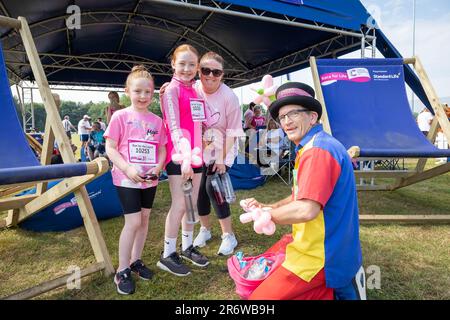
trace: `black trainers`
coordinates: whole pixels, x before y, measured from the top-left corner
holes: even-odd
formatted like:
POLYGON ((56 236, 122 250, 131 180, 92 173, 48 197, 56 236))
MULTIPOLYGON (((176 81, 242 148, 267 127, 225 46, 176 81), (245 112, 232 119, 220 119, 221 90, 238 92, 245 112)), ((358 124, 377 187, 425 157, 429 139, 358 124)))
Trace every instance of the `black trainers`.
POLYGON ((135 285, 134 281, 131 276, 131 269, 129 268, 124 269, 124 270, 117 273, 116 274, 114 278, 114 281, 117 287, 117 292, 120 294, 126 295, 133 294, 135 291, 135 285))
POLYGON ((157 266, 161 269, 165 271, 167 271, 177 276, 186 276, 190 274, 191 274, 190 269, 185 265, 183 263, 180 257, 177 252, 173 252, 172 254, 165 258, 163 258, 163 253, 161 253, 161 255, 160 259, 157 264, 157 266))
POLYGON ((153 273, 150 269, 145 266, 142 260, 138 259, 130 265, 130 267, 131 271, 135 273, 143 280, 149 280, 153 277, 153 273))
POLYGON ((181 257, 191 262, 195 265, 202 267, 206 267, 209 263, 209 262, 208 258, 201 254, 198 250, 198 249, 192 245, 186 249, 187 250, 181 251, 181 257))

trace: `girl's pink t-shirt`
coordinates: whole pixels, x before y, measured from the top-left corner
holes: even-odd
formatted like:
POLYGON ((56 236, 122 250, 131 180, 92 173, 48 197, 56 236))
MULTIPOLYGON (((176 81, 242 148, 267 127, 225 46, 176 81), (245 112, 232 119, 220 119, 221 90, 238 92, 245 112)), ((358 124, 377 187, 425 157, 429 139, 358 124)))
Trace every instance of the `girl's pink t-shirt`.
POLYGON ((265 117, 261 116, 257 117, 254 117, 252 123, 252 125, 256 127, 263 126, 265 125, 265 119, 266 121, 265 117))
MULTIPOLYGON (((167 134, 162 119, 151 112, 139 112, 135 111, 130 107, 127 108, 116 111, 113 115, 110 122, 104 134, 105 139, 113 139, 117 144, 117 149, 123 159, 136 168, 140 175, 144 175, 148 174, 151 168, 155 167, 158 163, 158 148, 167 144, 167 134)), ((139 183, 135 183, 128 178, 125 173, 114 165, 112 170, 113 184, 117 186, 141 189, 157 186, 158 180, 139 183)))
MULTIPOLYGON (((202 151, 202 124, 206 119, 204 103, 203 99, 198 99, 196 92, 193 86, 194 81, 188 84, 185 84, 174 76, 161 97, 161 105, 164 122, 168 136, 166 164, 172 160, 172 154, 178 152, 178 148, 174 148, 182 137, 187 138, 190 142, 191 146, 191 150, 195 147, 199 147, 202 151)), ((197 166, 192 165, 192 167, 200 167, 203 165, 197 166)))

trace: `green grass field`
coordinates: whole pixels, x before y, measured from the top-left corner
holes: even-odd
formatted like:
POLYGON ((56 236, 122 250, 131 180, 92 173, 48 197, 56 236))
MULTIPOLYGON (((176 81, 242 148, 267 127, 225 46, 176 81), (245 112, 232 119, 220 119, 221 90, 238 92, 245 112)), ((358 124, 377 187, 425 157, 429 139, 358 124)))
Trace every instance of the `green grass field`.
MULTIPOLYGON (((380 288, 367 290, 369 299, 450 299, 450 225, 420 225, 382 224, 376 225, 361 225, 361 234, 365 270, 371 266, 379 267, 381 277, 380 288)), ((202 251, 210 258, 211 264, 205 269, 193 267, 193 274, 188 277, 175 277, 158 269, 155 265, 162 249, 165 217, 170 204, 169 185, 165 182, 160 184, 150 222, 150 228, 143 259, 155 272, 154 280, 147 282, 137 280, 137 292, 131 296, 121 296, 117 294, 111 277, 104 277, 99 273, 83 278, 80 290, 57 289, 36 299, 173 299, 186 300, 221 299, 228 300, 239 299, 234 290, 234 283, 228 275, 225 258, 214 255, 220 244, 220 230, 218 223, 214 223, 212 240, 202 251)), ((74 265, 82 268, 95 261, 84 228, 79 228, 66 233, 35 233, 16 229, 0 230, 0 298, 66 273, 69 267, 74 265)), ((360 214, 450 214, 450 173, 392 192, 359 192, 360 214)), ((287 227, 277 227, 276 234, 270 237, 254 233, 251 224, 241 224, 238 218, 241 211, 237 204, 232 204, 232 213, 235 229, 239 242, 238 249, 248 255, 258 255, 291 229, 287 227)), ((239 199, 255 196, 268 202, 274 201, 288 195, 291 189, 274 178, 261 187, 253 190, 236 192, 239 199)), ((115 267, 118 259, 118 240, 123 224, 123 217, 100 222, 101 228, 115 267)))

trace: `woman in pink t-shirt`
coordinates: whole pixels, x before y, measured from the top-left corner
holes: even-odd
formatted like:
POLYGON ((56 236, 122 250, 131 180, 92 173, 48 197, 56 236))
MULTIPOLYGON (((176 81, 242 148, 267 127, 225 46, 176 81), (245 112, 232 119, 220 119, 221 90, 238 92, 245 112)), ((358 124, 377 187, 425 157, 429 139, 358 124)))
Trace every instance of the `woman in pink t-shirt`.
POLYGON ((119 103, 120 99, 119 95, 116 91, 112 91, 108 93, 108 98, 110 101, 110 105, 106 106, 105 113, 106 122, 108 125, 110 121, 113 114, 117 111, 124 108, 124 106, 119 103))
POLYGON ((197 50, 190 45, 184 44, 175 49, 171 63, 174 73, 173 78, 160 97, 164 121, 168 134, 167 155, 165 163, 168 176, 172 202, 166 220, 165 228, 164 249, 157 266, 163 270, 179 276, 185 276, 190 274, 190 269, 182 262, 181 258, 191 262, 196 266, 205 267, 209 264, 208 259, 199 252, 193 245, 193 233, 194 225, 189 222, 182 188, 183 184, 191 182, 192 196, 192 204, 196 207, 202 169, 202 164, 193 165, 183 172, 181 165, 172 161, 173 153, 179 154, 181 150, 180 143, 183 138, 189 141, 191 150, 197 147, 202 151, 202 122, 206 121, 204 101, 198 98, 193 85, 195 76, 198 69, 198 62, 199 56, 197 50), (181 257, 177 252, 176 245, 180 224, 182 225, 182 240, 181 257))
POLYGON ((132 294, 135 290, 135 285, 130 272, 136 273, 141 279, 148 280, 152 278, 153 272, 146 267, 141 259, 143 248, 147 237, 149 218, 157 187, 159 174, 165 164, 167 138, 165 128, 161 118, 147 110, 152 100, 154 89, 153 78, 144 66, 135 66, 132 70, 127 79, 125 91, 131 101, 130 107, 116 111, 113 115, 105 133, 107 155, 113 164, 112 175, 124 213, 125 224, 120 235, 119 246, 119 266, 114 279, 117 287, 117 291, 121 294, 132 294))
POLYGON ((232 166, 237 153, 237 138, 245 135, 242 126, 242 118, 239 100, 232 90, 222 82, 223 78, 224 62, 223 58, 215 52, 207 52, 200 60, 200 69, 199 73, 200 79, 196 84, 196 89, 199 96, 206 101, 207 129, 204 134, 205 147, 204 152, 204 158, 205 166, 200 187, 198 203, 198 208, 201 224, 200 231, 194 241, 194 246, 204 247, 211 236, 211 223, 209 217, 212 205, 220 224, 222 232, 222 241, 217 253, 221 255, 231 255, 238 243, 232 229, 230 205, 225 201, 216 199, 211 182, 215 174, 223 175, 232 166))

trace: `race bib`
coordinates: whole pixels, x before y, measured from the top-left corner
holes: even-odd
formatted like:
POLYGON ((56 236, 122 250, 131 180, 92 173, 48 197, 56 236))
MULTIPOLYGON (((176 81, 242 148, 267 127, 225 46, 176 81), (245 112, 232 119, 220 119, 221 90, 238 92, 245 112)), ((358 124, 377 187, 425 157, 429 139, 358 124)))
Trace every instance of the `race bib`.
POLYGON ((128 141, 129 163, 144 164, 148 164, 153 165, 158 163, 157 154, 157 145, 156 143, 143 140, 135 140, 129 139, 128 141))
POLYGON ((199 99, 190 99, 190 104, 192 119, 195 122, 201 122, 206 121, 205 110, 205 104, 203 100, 199 99))

